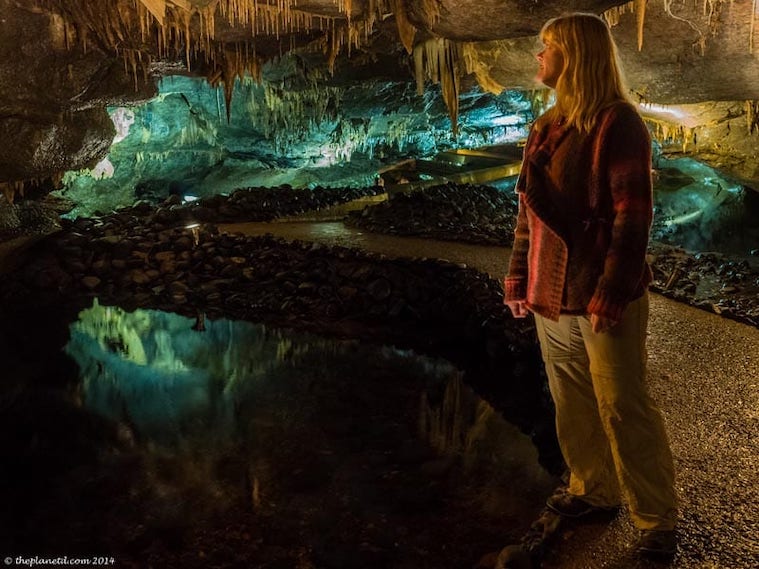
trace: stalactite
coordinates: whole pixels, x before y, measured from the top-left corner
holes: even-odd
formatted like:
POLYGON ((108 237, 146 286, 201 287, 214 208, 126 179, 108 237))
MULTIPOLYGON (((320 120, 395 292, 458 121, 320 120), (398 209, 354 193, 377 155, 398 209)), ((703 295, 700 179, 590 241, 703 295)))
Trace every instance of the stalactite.
POLYGON ((460 376, 455 376, 447 383, 443 396, 442 404, 438 407, 431 406, 427 394, 423 393, 420 398, 418 427, 419 425, 419 436, 439 452, 444 453, 459 453, 465 450, 472 420, 475 413, 475 399, 464 384, 460 376))
POLYGON ((327 56, 327 64, 330 74, 334 73, 334 68, 335 62, 340 50, 340 48, 343 42, 342 36, 343 28, 338 28, 333 25, 331 29, 328 31, 327 36, 326 48, 325 52, 327 56))
POLYGON ((156 19, 159 24, 163 25, 166 13, 166 0, 139 0, 150 12, 156 19))
MULTIPOLYGON (((454 134, 458 132, 458 101, 460 68, 459 70, 460 49, 457 43, 443 38, 435 38, 418 45, 414 49, 414 58, 419 70, 418 63, 421 58, 425 76, 435 84, 440 83, 443 98, 449 113, 454 134), (418 49, 422 53, 415 53, 418 49)), ((417 87, 421 83, 417 74, 417 87)))
POLYGON ((759 133, 759 101, 747 100, 745 104, 746 112, 747 124, 747 128, 749 135, 753 134, 755 131, 759 133))
POLYGON ((443 59, 441 68, 440 79, 443 98, 448 109, 453 133, 457 135, 458 129, 458 117, 459 103, 458 99, 459 87, 458 46, 452 42, 446 41, 446 45, 443 51, 443 59))
POLYGON ((117 352, 125 360, 140 365, 147 365, 148 360, 142 339, 145 332, 151 329, 151 320, 149 314, 145 311, 137 311, 130 313, 117 307, 108 307, 100 306, 96 298, 92 307, 81 312, 78 321, 71 326, 79 333, 88 335, 98 342, 101 347, 109 352, 117 352))
POLYGON ((610 28, 619 24, 621 16, 627 13, 631 13, 635 11, 636 0, 632 0, 624 4, 610 8, 602 13, 602 16, 606 21, 610 28))
MULTIPOLYGON (((152 26, 151 18, 149 17, 149 13, 146 7, 142 4, 137 4, 137 9, 140 32, 141 41, 144 43, 150 34, 150 30, 152 26)), ((160 55, 160 48, 159 53, 160 55)))
POLYGON ((53 14, 50 19, 49 26, 49 34, 52 45, 57 49, 67 49, 69 44, 68 39, 68 23, 58 14, 53 14))
POLYGON ((619 6, 615 6, 603 12, 602 15, 606 21, 610 28, 619 24, 621 16, 627 13, 634 13, 636 16, 637 42, 638 51, 642 50, 644 35, 644 25, 647 0, 632 0, 619 6))
POLYGON ((13 206, 17 194, 23 198, 25 190, 25 185, 24 181, 10 181, 8 182, 0 182, 0 190, 9 204, 13 206))
POLYGON ((421 4, 422 12, 426 21, 430 27, 437 23, 440 17, 440 6, 437 0, 422 0, 421 4))
POLYGON ((215 36, 215 24, 216 4, 214 3, 199 9, 201 35, 206 45, 210 45, 215 36))
MULTIPOLYGON (((313 86, 305 89, 293 90, 286 85, 277 85, 270 83, 265 83, 249 90, 245 104, 249 118, 257 130, 263 132, 266 138, 273 141, 275 148, 282 149, 305 139, 326 122, 336 121, 343 90, 337 88, 313 86)), ((247 79, 243 86, 252 86, 247 79)))
POLYGON ((235 83, 237 79, 237 71, 229 60, 225 58, 225 67, 223 83, 227 123, 231 123, 231 104, 233 96, 235 83))
POLYGON ((635 9, 637 28, 637 45, 638 51, 641 51, 643 44, 645 15, 646 9, 647 0, 635 0, 635 9))
POLYGON ((424 95, 425 85, 424 50, 420 45, 418 49, 414 49, 413 54, 417 94, 420 96, 424 95))
POLYGON ((121 56, 124 63, 125 72, 132 75, 135 91, 139 91, 139 78, 144 83, 148 81, 148 72, 152 59, 150 54, 145 53, 141 50, 126 48, 116 49, 116 54, 121 56))
POLYGON ((394 15, 400 39, 408 54, 413 53, 413 43, 416 30, 415 26, 409 22, 406 5, 404 0, 390 0, 392 11, 394 15))
POLYGON ((485 91, 497 95, 503 91, 505 87, 500 84, 491 76, 490 71, 501 50, 498 46, 497 42, 488 42, 490 49, 483 47, 481 42, 475 43, 467 42, 462 44, 462 56, 465 66, 465 70, 467 74, 473 73, 475 76, 479 85, 485 91))
POLYGON ((749 53, 753 55, 754 49, 754 33, 756 17, 757 13, 759 13, 759 0, 753 0, 751 14, 750 26, 749 39, 749 53))
POLYGON ((217 129, 213 125, 191 113, 188 118, 187 125, 181 129, 179 137, 179 146, 195 146, 201 141, 212 147, 216 144, 217 129))
POLYGON ((87 31, 93 32, 106 47, 118 52, 125 60, 126 67, 136 78, 139 74, 132 64, 143 65, 143 76, 147 76, 149 61, 146 52, 141 55, 131 55, 144 49, 144 44, 151 39, 160 58, 170 59, 182 55, 188 69, 198 55, 214 68, 220 51, 228 50, 226 45, 215 43, 216 17, 222 17, 232 26, 244 26, 249 28, 252 36, 266 34, 278 37, 285 33, 330 29, 329 59, 332 66, 341 48, 347 43, 348 51, 361 46, 373 32, 375 22, 388 12, 387 0, 369 0, 367 7, 354 15, 353 0, 339 0, 338 9, 345 17, 330 17, 295 9, 297 0, 277 0, 273 3, 256 0, 210 0, 203 2, 191 2, 187 0, 113 0, 109 3, 86 0, 38 0, 47 3, 50 8, 64 20, 63 39, 69 48, 75 31, 80 44, 86 45, 87 31), (140 37, 139 43, 134 42, 134 37, 140 37))
POLYGON ((698 146, 698 127, 689 127, 679 124, 669 122, 649 116, 644 116, 644 121, 648 124, 652 131, 653 137, 664 145, 676 145, 680 146, 683 153, 686 153, 690 145, 698 146))

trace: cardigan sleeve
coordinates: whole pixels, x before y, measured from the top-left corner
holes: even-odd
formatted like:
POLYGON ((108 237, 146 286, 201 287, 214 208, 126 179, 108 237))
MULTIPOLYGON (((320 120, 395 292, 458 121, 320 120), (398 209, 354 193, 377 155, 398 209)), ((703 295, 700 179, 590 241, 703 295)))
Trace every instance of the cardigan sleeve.
POLYGON ((647 270, 645 258, 652 219, 651 140, 647 128, 635 109, 629 105, 621 105, 620 111, 615 114, 600 141, 599 148, 606 158, 605 165, 613 215, 610 240, 604 263, 603 271, 587 309, 589 313, 619 320, 626 307, 640 287, 647 270))
POLYGON ((507 275, 504 280, 504 301, 525 300, 526 298, 528 263, 527 257, 529 246, 529 230, 523 192, 518 193, 519 198, 517 220, 515 228, 515 236, 507 275))
POLYGON ((518 197, 518 210, 514 233, 514 240, 507 274, 504 280, 504 302, 526 300, 527 292, 528 267, 529 231, 524 194, 526 179, 526 164, 536 133, 536 127, 534 123, 530 130, 524 149, 521 171, 516 186, 516 190, 518 197))
POLYGON ((508 272, 503 280, 503 302, 514 300, 525 300, 527 296, 527 252, 530 247, 530 230, 527 220, 527 205, 524 198, 524 193, 527 175, 526 168, 527 158, 536 136, 537 128, 534 122, 527 137, 522 156, 522 168, 517 180, 516 191, 519 198, 519 208, 517 212, 517 221, 514 228, 514 243, 511 248, 511 255, 508 272))

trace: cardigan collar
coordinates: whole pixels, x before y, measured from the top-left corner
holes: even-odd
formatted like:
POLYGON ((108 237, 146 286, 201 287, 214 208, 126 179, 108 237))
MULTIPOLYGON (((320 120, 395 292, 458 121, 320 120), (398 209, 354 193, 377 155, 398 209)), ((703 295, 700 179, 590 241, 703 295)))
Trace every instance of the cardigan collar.
POLYGON ((556 205, 546 193, 545 184, 546 169, 555 151, 574 128, 562 125, 549 125, 537 130, 533 130, 528 139, 525 149, 521 173, 516 187, 516 191, 523 194, 526 203, 543 222, 566 243, 563 212, 558 211, 556 205))
POLYGON ((539 168, 543 169, 547 166, 556 150, 573 128, 561 123, 555 123, 542 127, 536 134, 530 148, 527 149, 526 158, 539 168))

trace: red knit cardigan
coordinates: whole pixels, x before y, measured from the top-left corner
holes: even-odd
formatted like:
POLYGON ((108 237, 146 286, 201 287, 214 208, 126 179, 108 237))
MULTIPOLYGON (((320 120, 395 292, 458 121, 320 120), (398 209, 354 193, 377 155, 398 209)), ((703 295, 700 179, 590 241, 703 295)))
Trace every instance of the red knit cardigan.
POLYGON ((595 314, 619 321, 628 303, 643 294, 652 277, 645 259, 652 217, 651 140, 647 129, 635 108, 629 103, 619 102, 602 111, 595 126, 584 140, 591 146, 582 152, 567 147, 556 153, 560 145, 578 137, 569 136, 571 128, 552 126, 532 129, 525 148, 522 170, 516 188, 519 198, 519 208, 512 255, 507 276, 504 281, 505 301, 522 300, 530 310, 555 321, 562 312, 595 314), (569 167, 581 173, 582 187, 560 188, 565 195, 576 196, 587 202, 587 216, 569 215, 559 206, 548 176, 552 169, 569 167), (554 153, 568 162, 551 164, 554 153))

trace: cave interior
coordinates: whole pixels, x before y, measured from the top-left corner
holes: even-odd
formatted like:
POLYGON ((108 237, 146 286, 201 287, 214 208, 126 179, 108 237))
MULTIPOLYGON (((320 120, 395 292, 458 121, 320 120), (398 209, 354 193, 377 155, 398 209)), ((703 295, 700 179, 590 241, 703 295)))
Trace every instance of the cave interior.
POLYGON ((509 0, 0 0, 0 190, 1 351, 4 357, 2 449, 10 465, 2 479, 13 495, 1 514, 7 531, 0 544, 16 554, 114 554, 126 566, 395 567, 462 566, 506 537, 517 542, 561 470, 532 330, 505 315, 497 280, 462 264, 426 259, 394 260, 350 247, 361 231, 506 247, 513 232, 514 186, 529 125, 552 101, 533 79, 542 23, 572 8, 604 16, 620 49, 630 92, 653 136, 655 209, 651 254, 658 292, 750 325, 759 326, 759 11, 756 0, 693 2, 509 0), (333 247, 267 236, 272 221, 312 224, 340 236, 333 247), (509 385, 492 385, 493 369, 509 369, 509 385), (251 234, 235 233, 232 224, 258 224, 251 234), (495 482, 507 479, 519 487, 505 492, 495 482), (450 538, 451 550, 430 552, 450 538))

